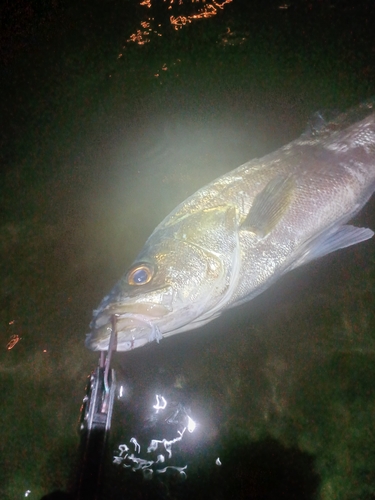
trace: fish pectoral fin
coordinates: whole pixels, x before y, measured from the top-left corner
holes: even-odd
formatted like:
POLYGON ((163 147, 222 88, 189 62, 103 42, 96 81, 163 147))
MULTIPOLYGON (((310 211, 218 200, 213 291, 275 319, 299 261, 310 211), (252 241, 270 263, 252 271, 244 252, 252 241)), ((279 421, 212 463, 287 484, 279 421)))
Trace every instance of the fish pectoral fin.
POLYGON ((349 225, 344 225, 324 233, 309 243, 307 245, 303 254, 293 265, 291 269, 298 267, 337 250, 345 248, 369 239, 375 234, 371 229, 365 228, 361 228, 349 225))
POLYGON ((266 236, 277 224, 286 212, 290 205, 295 186, 295 181, 292 175, 285 176, 279 175, 270 181, 261 192, 257 194, 247 216, 241 225, 240 229, 251 231, 261 237, 266 236))

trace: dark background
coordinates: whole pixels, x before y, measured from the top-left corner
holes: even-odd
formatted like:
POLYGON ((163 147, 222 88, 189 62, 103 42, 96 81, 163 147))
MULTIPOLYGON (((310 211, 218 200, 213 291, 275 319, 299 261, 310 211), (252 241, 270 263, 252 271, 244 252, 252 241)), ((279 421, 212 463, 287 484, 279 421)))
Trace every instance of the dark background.
MULTIPOLYGON (((78 443, 77 423, 87 375, 97 365, 97 356, 83 347, 92 311, 125 270, 155 226, 180 202, 207 182, 254 157, 262 156, 300 135, 313 111, 327 109, 343 110, 375 94, 374 2, 317 1, 284 2, 232 0, 207 19, 195 18, 215 2, 184 2, 179 5, 154 0, 150 8, 135 1, 57 1, 3 2, 0 8, 1 107, 0 172, 1 374, 2 406, 0 492, 1 499, 36 498, 56 490, 67 491, 75 474, 78 443), (169 16, 190 16, 190 22, 175 31, 169 16), (143 45, 130 39, 139 30, 148 32, 143 45), (11 350, 6 347, 14 335, 21 339, 11 350)), ((373 240, 322 259, 288 275, 264 295, 202 328, 129 353, 115 355, 114 365, 127 396, 116 401, 110 447, 114 456, 119 444, 128 443, 133 434, 145 435, 144 424, 157 391, 186 400, 199 427, 182 441, 170 465, 188 465, 186 482, 162 473, 149 482, 108 461, 105 472, 107 498, 276 498, 369 499, 375 496, 375 447, 373 437, 375 350, 373 305, 375 272, 373 240), (219 455, 223 466, 214 465, 219 455)), ((375 229, 373 200, 357 218, 356 223, 375 229)))

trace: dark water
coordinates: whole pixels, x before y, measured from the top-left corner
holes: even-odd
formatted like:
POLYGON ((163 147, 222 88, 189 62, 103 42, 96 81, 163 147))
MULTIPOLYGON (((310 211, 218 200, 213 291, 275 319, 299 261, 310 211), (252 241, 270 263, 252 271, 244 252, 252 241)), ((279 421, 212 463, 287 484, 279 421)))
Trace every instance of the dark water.
MULTIPOLYGON (((130 263, 152 230, 174 206, 207 182, 252 158, 269 152, 300 135, 312 113, 320 109, 344 109, 375 94, 374 8, 370 2, 262 1, 151 2, 151 8, 136 1, 28 2, 22 0, 2 6, 1 55, 1 276, 1 372, 2 402, 0 493, 2 499, 38 498, 57 490, 68 491, 76 470, 79 412, 87 376, 97 363, 97 354, 85 350, 84 341, 92 311, 130 263), (20 340, 8 350, 11 339, 20 340)), ((199 330, 114 357, 114 365, 125 394, 115 404, 109 455, 104 471, 105 499, 140 498, 369 499, 375 496, 375 447, 373 433, 375 357, 374 316, 375 245, 371 240, 295 271, 259 298, 199 330), (149 440, 178 437, 181 414, 170 423, 154 414, 155 394, 163 394, 175 411, 180 403, 198 425, 175 444, 167 465, 187 467, 185 480, 177 470, 154 474, 152 480, 112 462, 120 444, 128 444, 135 434, 143 447, 137 457, 146 458, 149 440)), ((375 228, 374 200, 357 217, 358 224, 375 228)))

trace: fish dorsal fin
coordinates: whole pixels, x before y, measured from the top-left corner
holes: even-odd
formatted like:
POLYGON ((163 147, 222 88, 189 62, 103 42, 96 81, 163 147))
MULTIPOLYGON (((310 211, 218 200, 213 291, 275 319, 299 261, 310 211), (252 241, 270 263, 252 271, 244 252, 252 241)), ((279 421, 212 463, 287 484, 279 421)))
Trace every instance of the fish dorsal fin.
POLYGON ((290 205, 295 186, 295 181, 292 175, 278 175, 270 181, 261 192, 257 194, 247 216, 241 225, 241 229, 247 230, 255 233, 260 237, 265 237, 277 224, 286 212, 290 205))

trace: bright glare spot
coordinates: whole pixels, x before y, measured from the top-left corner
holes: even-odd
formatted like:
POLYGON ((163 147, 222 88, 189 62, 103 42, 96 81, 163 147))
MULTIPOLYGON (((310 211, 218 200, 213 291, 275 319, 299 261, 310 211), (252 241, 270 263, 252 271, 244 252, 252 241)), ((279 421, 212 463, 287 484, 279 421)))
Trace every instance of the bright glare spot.
POLYGON ((138 453, 140 453, 141 448, 139 444, 136 439, 136 437, 135 439, 134 437, 130 439, 130 442, 134 444, 135 450, 138 453))
POLYGON ((196 424, 194 420, 189 416, 188 417, 188 421, 187 428, 190 433, 191 433, 195 430, 196 426, 196 424))
POLYGON ((178 433, 181 435, 172 440, 162 439, 164 440, 151 440, 151 442, 148 448, 147 447, 147 452, 155 451, 158 448, 159 444, 162 444, 167 452, 169 456, 170 459, 172 455, 172 445, 181 440, 183 436, 186 429, 185 427, 182 432, 178 431, 178 433))
POLYGON ((159 410, 162 410, 166 408, 167 404, 167 402, 163 396, 156 395, 156 399, 157 401, 156 405, 153 405, 153 407, 156 411, 157 414, 159 410))
POLYGON ((25 495, 23 496, 28 497, 31 492, 31 490, 26 490, 25 495))
POLYGON ((163 469, 158 470, 157 472, 160 473, 164 473, 168 470, 166 469, 173 469, 179 471, 182 476, 186 477, 186 473, 184 472, 183 471, 187 469, 187 465, 183 467, 169 466, 168 466, 163 469))
POLYGON ((147 460, 137 457, 133 454, 132 454, 127 457, 127 458, 132 461, 135 465, 133 466, 133 470, 144 469, 146 469, 150 467, 154 462, 151 460, 147 460))
POLYGON ((122 384, 118 387, 117 399, 121 400, 125 400, 129 395, 129 386, 122 384))
POLYGON ((42 351, 45 353, 48 351, 45 349, 42 351))
POLYGON ((221 466, 222 464, 219 457, 218 457, 215 462, 216 465, 221 466))
POLYGON ((120 455, 120 456, 124 453, 125 453, 130 450, 129 449, 127 445, 125 444, 121 444, 123 445, 119 445, 120 455))

